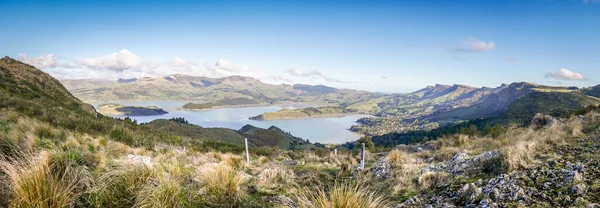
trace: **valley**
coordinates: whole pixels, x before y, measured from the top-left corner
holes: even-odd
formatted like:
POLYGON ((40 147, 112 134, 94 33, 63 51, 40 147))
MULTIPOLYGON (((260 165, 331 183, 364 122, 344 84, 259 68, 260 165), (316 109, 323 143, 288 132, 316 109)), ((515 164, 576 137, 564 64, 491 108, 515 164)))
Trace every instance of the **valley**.
MULTIPOLYGON (((312 118, 333 118, 356 114, 370 115, 359 119, 345 128, 362 135, 381 136, 419 131, 426 131, 474 119, 495 117, 503 115, 512 103, 527 95, 534 93, 541 95, 558 95, 567 99, 575 99, 579 106, 585 106, 599 102, 592 97, 595 88, 555 87, 522 82, 501 85, 494 88, 484 87, 478 88, 459 84, 449 85, 435 84, 411 93, 388 94, 355 90, 333 88, 321 85, 271 85, 252 78, 239 76, 216 79, 175 74, 166 77, 122 79, 114 81, 90 80, 61 80, 75 96, 88 101, 103 99, 114 100, 119 102, 144 101, 169 101, 174 102, 180 100, 188 102, 182 108, 186 110, 207 110, 219 108, 267 106, 288 102, 295 103, 311 103, 316 106, 324 106, 295 109, 281 109, 276 112, 261 112, 248 116, 252 120, 260 121, 275 120, 288 120, 312 118)), ((523 117, 532 117, 534 112, 526 112, 523 117)), ((507 120, 500 116, 499 120, 507 120)))

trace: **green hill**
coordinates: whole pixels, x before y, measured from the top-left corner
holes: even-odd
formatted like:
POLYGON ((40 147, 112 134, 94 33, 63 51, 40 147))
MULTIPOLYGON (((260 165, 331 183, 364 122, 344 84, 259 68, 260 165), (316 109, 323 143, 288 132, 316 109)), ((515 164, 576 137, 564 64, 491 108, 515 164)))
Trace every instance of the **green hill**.
POLYGON ((413 131, 402 133, 392 133, 379 136, 375 136, 371 139, 376 145, 385 146, 394 146, 400 144, 407 144, 421 141, 425 138, 433 139, 438 138, 444 135, 449 135, 457 133, 464 133, 469 134, 473 132, 484 132, 488 131, 495 126, 503 126, 516 125, 525 126, 529 125, 534 115, 538 113, 547 114, 557 117, 563 117, 571 115, 587 106, 596 105, 600 105, 600 100, 596 98, 584 95, 578 91, 568 92, 552 92, 532 91, 509 104, 506 110, 494 116, 483 118, 476 118, 468 121, 450 125, 428 131, 413 131))
MULTIPOLYGON (((301 139, 292 136, 274 127, 267 129, 253 128, 253 131, 239 131, 222 128, 205 128, 195 125, 180 123, 163 119, 140 125, 129 119, 122 120, 108 117, 96 112, 92 105, 87 104, 74 97, 60 82, 46 73, 31 66, 8 57, 0 59, 0 120, 5 118, 6 114, 12 114, 18 117, 24 116, 49 123, 55 127, 81 133, 102 136, 133 146, 142 146, 152 149, 157 143, 162 143, 185 146, 202 151, 209 151, 213 150, 239 152, 243 151, 243 138, 248 137, 254 147, 274 147, 308 149, 317 147, 309 143, 293 146, 292 143, 300 143, 301 139), (274 138, 281 141, 273 142, 274 138)), ((225 81, 236 78, 229 78, 225 81)))
POLYGON ((8 57, 0 58, 0 106, 3 108, 14 108, 30 115, 43 116, 46 111, 59 112, 66 113, 70 111, 83 112, 93 115, 97 114, 92 106, 83 102, 71 95, 61 83, 48 74, 31 66, 8 57))
POLYGON ((582 92, 587 95, 595 97, 600 98, 600 85, 598 85, 591 87, 582 89, 582 92))
POLYGON ((285 150, 314 149, 316 146, 290 134, 278 128, 273 126, 268 129, 259 128, 249 125, 244 126, 238 131, 226 128, 206 128, 196 125, 186 123, 182 123, 164 119, 158 119, 148 123, 142 124, 142 126, 159 131, 171 132, 177 135, 188 137, 195 140, 223 143, 239 146, 240 148, 244 146, 244 138, 248 138, 249 145, 253 147, 273 147, 285 150))

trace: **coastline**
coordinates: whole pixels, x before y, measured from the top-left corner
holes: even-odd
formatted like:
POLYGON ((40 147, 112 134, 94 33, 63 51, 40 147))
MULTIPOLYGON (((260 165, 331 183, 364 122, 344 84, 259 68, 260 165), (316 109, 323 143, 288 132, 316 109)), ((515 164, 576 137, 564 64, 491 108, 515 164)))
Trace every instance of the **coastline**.
POLYGON ((324 118, 341 118, 349 116, 363 116, 367 117, 368 116, 373 116, 368 114, 354 113, 343 113, 341 114, 334 114, 318 115, 302 117, 287 117, 271 119, 250 119, 248 120, 263 121, 267 121, 286 120, 296 120, 305 119, 324 118))

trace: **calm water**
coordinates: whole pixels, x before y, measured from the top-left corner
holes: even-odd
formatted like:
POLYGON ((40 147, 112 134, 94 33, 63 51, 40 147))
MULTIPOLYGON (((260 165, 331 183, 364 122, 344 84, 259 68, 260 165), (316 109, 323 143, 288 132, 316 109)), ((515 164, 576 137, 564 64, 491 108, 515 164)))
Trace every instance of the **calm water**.
POLYGON ((201 111, 185 111, 180 108, 187 102, 120 102, 121 105, 134 106, 156 106, 165 109, 169 114, 154 116, 130 116, 130 118, 135 119, 139 122, 149 122, 156 119, 163 118, 183 117, 191 123, 206 127, 222 127, 234 129, 238 129, 247 124, 263 128, 267 128, 271 126, 276 126, 301 138, 308 139, 312 142, 327 143, 333 143, 337 144, 355 140, 361 136, 347 130, 360 118, 365 115, 353 115, 340 118, 318 118, 287 120, 280 120, 260 121, 250 120, 247 118, 266 112, 274 112, 285 108, 290 109, 308 107, 310 105, 302 104, 284 104, 272 106, 229 108, 224 108, 201 111))

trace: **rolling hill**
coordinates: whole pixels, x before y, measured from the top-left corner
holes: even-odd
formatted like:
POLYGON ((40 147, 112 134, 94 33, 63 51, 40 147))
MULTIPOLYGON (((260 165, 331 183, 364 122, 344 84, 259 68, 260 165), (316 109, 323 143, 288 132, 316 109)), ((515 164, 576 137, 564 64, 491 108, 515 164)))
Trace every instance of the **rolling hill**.
MULTIPOLYGON (((565 92, 549 91, 544 91, 538 89, 519 97, 508 105, 505 110, 495 115, 484 118, 476 118, 463 122, 446 126, 428 131, 411 131, 400 133, 391 133, 373 137, 372 140, 376 145, 387 146, 393 146, 401 144, 407 144, 421 141, 425 138, 434 139, 438 138, 444 135, 449 135, 461 132, 461 130, 474 126, 480 131, 484 131, 487 127, 498 126, 496 125, 507 126, 514 125, 525 126, 529 125, 533 117, 538 113, 559 117, 564 117, 570 115, 587 106, 596 106, 600 105, 600 99, 588 96, 578 91, 565 92)), ((526 86, 522 84, 516 84, 519 86, 526 86)))
MULTIPOLYGON (((265 129, 248 126, 239 131, 222 128, 205 128, 196 125, 179 123, 175 121, 160 119, 144 124, 137 124, 129 119, 122 120, 105 116, 97 112, 92 105, 83 102, 74 96, 57 80, 48 74, 34 67, 11 58, 5 57, 0 60, 0 119, 9 114, 19 117, 27 117, 49 123, 54 126, 81 133, 105 136, 133 146, 144 146, 152 149, 156 143, 165 143, 199 148, 203 151, 216 150, 243 151, 243 138, 249 138, 252 147, 271 147, 287 149, 293 148, 298 149, 308 149, 317 148, 317 146, 289 134, 276 127, 265 129)), ((234 79, 230 78, 223 81, 234 79)))
POLYGON ((158 119, 141 125, 158 131, 164 131, 176 133, 177 135, 184 136, 203 141, 217 142, 240 146, 244 146, 244 138, 248 138, 249 144, 252 147, 273 147, 285 150, 303 150, 316 148, 316 146, 300 138, 294 136, 276 127, 272 126, 267 129, 260 128, 249 125, 244 126, 238 131, 226 128, 206 128, 196 125, 186 123, 182 123, 164 119, 158 119))
POLYGON ((270 103, 280 101, 330 103, 340 103, 363 98, 370 98, 381 94, 356 90, 338 89, 320 85, 315 86, 307 85, 273 85, 264 83, 254 78, 238 76, 233 76, 221 78, 210 78, 189 76, 178 74, 163 77, 149 77, 126 79, 121 79, 113 81, 101 80, 60 80, 74 95, 87 102, 94 103, 112 101, 175 100, 205 102, 209 102, 241 98, 253 100, 259 103, 270 103))

